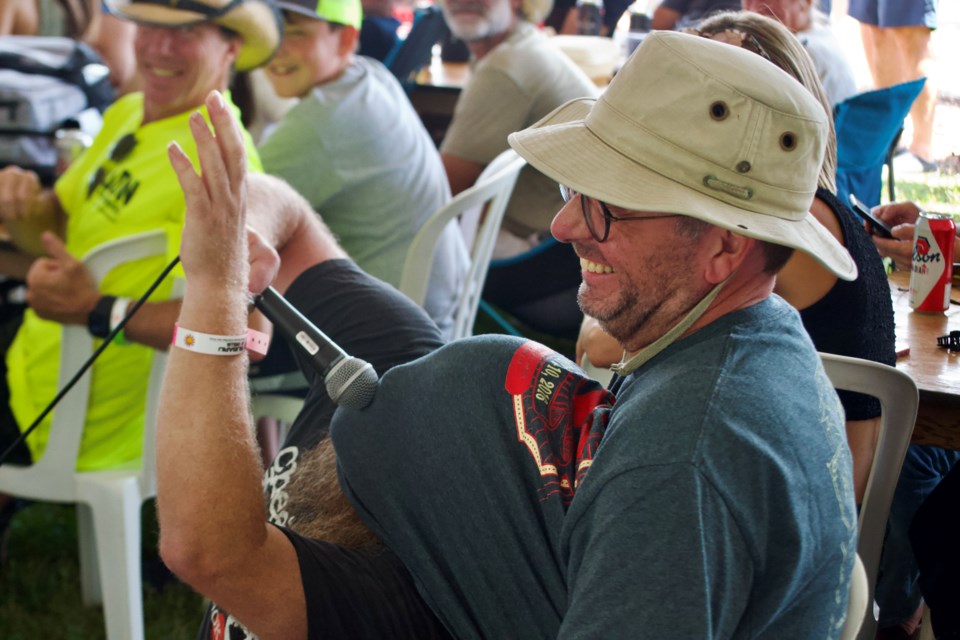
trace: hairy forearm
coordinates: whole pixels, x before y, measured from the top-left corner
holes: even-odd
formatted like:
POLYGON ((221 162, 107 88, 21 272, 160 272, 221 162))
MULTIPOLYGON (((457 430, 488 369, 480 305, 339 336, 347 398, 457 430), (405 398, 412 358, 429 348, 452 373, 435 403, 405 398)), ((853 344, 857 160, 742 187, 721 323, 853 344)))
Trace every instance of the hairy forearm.
MULTIPOLYGON (((265 514, 260 481, 261 471, 249 421, 246 356, 216 356, 193 353, 174 347, 169 357, 158 418, 157 452, 158 466, 158 507, 161 532, 161 551, 176 573, 199 588, 203 582, 243 564, 245 560, 266 541, 265 514)), ((183 303, 179 319, 181 327, 215 335, 242 335, 246 329, 246 298, 238 292, 213 290, 188 294, 183 303)))
POLYGON ((263 236, 267 243, 276 249, 282 262, 273 286, 282 293, 306 269, 325 260, 348 257, 346 253, 339 247, 330 231, 305 199, 284 181, 264 174, 250 174, 248 178, 247 203, 247 224, 263 236))

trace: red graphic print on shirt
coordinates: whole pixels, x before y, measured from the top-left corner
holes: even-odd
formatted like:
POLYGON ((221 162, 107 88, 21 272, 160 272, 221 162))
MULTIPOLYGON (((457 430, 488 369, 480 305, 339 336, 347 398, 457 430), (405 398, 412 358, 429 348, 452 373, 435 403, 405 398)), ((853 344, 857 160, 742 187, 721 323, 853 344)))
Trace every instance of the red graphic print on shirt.
POLYGON ((544 483, 539 492, 541 501, 559 493, 564 506, 568 506, 589 468, 603 435, 615 397, 598 383, 571 367, 569 361, 543 345, 528 341, 515 352, 507 372, 505 387, 513 399, 517 439, 527 448, 538 468, 544 483))

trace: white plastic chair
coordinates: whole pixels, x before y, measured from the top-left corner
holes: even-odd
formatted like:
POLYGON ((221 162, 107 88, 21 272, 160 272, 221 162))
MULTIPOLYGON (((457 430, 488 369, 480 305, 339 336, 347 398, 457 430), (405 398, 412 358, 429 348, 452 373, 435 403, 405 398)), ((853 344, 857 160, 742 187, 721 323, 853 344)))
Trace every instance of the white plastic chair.
MULTIPOLYGON (((869 361, 830 354, 820 353, 827 374, 836 388, 866 394, 877 398, 881 405, 881 424, 876 448, 859 514, 857 551, 866 571, 868 587, 868 602, 873 604, 879 561, 892 499, 915 424, 919 397, 916 384, 910 376, 892 367, 869 361)), ((862 640, 874 640, 877 624, 873 606, 869 606, 866 610, 858 637, 862 640)))
POLYGON ((473 238, 470 251, 470 265, 456 307, 452 339, 471 335, 489 263, 503 217, 519 173, 526 162, 512 150, 507 150, 496 157, 485 169, 473 186, 457 195, 444 207, 433 215, 417 233, 409 249, 398 289, 422 307, 426 298, 429 278, 437 241, 448 224, 458 216, 469 213, 474 207, 485 207, 475 236, 469 229, 463 229, 465 238, 473 238))
MULTIPOLYGON (((141 504, 156 494, 155 451, 156 412, 166 359, 166 353, 155 352, 149 377, 143 440, 143 459, 140 469, 82 472, 75 472, 87 408, 91 376, 89 370, 61 401, 53 413, 49 442, 42 456, 31 466, 0 465, 0 491, 33 500, 77 504, 79 551, 82 599, 85 605, 103 604, 108 640, 142 640, 144 636, 141 573, 141 504)), ((164 231, 151 231, 106 243, 92 250, 83 260, 98 284, 116 265, 166 252, 166 237, 164 231)), ((64 325, 59 374, 60 388, 93 353, 93 340, 84 326, 64 325)), ((175 290, 182 289, 182 281, 177 281, 175 290)))
POLYGON ((861 627, 870 602, 869 598, 870 590, 864 565, 858 554, 857 554, 851 577, 847 612, 844 626, 841 632, 840 640, 856 640, 861 627))

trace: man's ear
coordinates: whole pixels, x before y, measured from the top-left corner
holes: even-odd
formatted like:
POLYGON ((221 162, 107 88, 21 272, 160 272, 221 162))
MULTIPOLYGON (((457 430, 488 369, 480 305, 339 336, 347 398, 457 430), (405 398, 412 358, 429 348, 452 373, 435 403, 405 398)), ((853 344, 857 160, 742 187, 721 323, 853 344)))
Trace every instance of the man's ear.
POLYGON ((708 231, 709 237, 705 240, 710 250, 704 276, 707 281, 713 284, 717 284, 721 282, 743 264, 752 251, 758 244, 757 240, 741 235, 720 227, 713 227, 708 231))
POLYGON ((228 51, 231 56, 231 69, 234 65, 243 45, 243 39, 238 35, 234 35, 227 40, 228 44, 228 51))
POLYGON ((359 31, 352 26, 344 25, 339 30, 340 37, 338 49, 338 55, 345 56, 354 53, 357 49, 359 41, 359 31))

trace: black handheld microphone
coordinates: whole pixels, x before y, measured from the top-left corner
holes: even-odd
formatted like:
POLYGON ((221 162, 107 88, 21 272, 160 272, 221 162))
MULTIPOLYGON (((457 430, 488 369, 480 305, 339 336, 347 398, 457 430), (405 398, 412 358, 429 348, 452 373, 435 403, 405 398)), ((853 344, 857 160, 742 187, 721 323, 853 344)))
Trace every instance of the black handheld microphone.
POLYGON ((328 394, 334 402, 343 407, 359 410, 369 405, 375 394, 379 383, 377 374, 369 363, 349 355, 305 317, 272 287, 268 287, 265 291, 254 299, 254 304, 290 342, 292 347, 303 352, 317 372, 323 377, 328 394))

